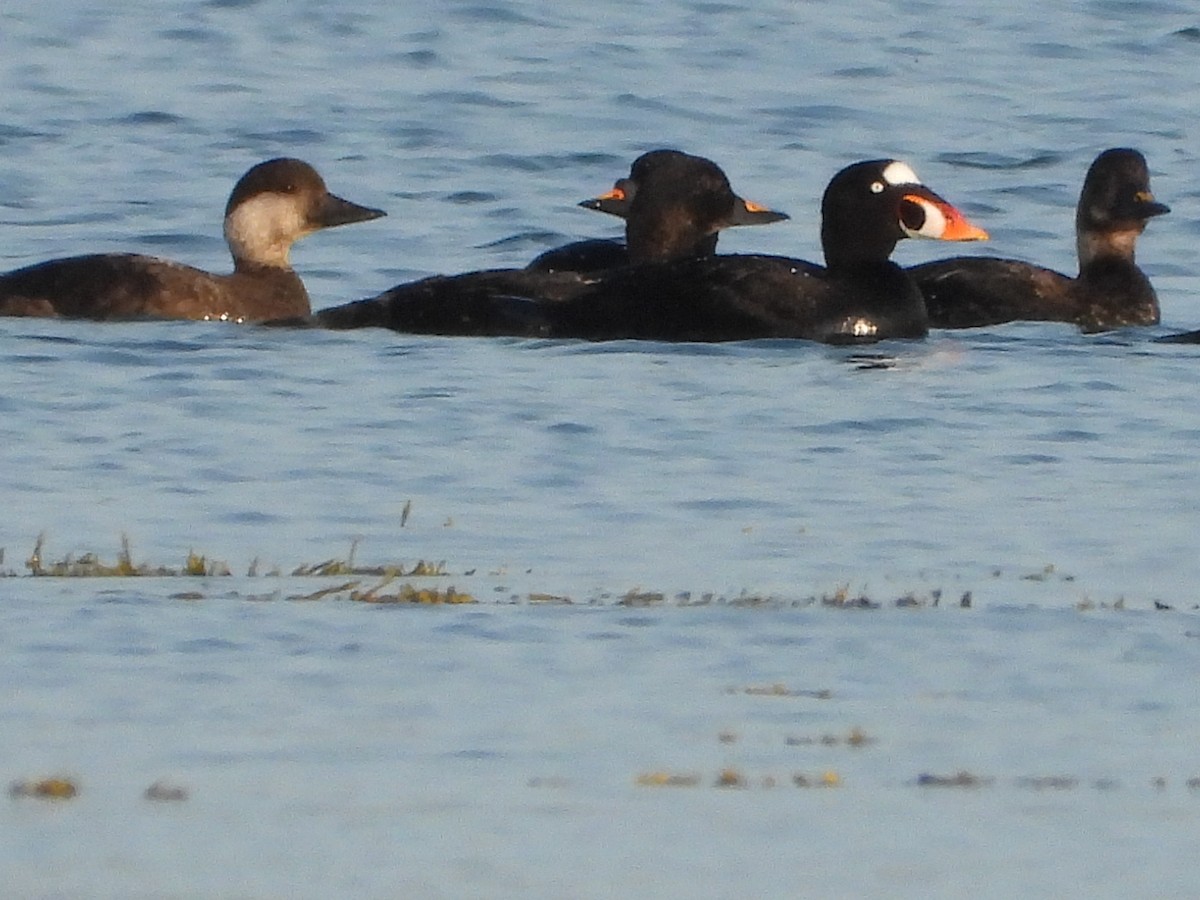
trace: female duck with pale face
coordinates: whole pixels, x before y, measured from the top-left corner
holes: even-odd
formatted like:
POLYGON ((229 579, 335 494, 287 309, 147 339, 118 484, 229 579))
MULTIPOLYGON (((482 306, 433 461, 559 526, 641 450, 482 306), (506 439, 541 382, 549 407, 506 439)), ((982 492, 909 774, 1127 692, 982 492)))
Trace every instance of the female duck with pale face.
POLYGON ((385 216, 382 210, 361 206, 331 194, 314 168, 299 159, 278 158, 255 165, 237 182, 225 210, 224 233, 234 260, 234 271, 226 275, 214 274, 173 261, 136 254, 96 254, 52 260, 0 275, 0 315, 51 316, 100 320, 148 318, 213 320, 243 322, 308 315, 311 307, 305 285, 289 263, 289 251, 294 241, 321 229, 385 216))

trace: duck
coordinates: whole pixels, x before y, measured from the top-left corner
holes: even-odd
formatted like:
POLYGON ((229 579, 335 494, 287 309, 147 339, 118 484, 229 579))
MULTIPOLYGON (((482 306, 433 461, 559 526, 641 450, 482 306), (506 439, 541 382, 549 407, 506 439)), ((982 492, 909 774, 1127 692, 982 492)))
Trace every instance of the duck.
POLYGON ((1149 170, 1143 154, 1132 148, 1110 148, 1097 155, 1087 172, 1076 210, 1076 237, 1079 271, 1075 277, 1037 265, 1013 259, 962 257, 944 259, 910 267, 909 272, 922 291, 932 327, 953 329, 987 326, 1016 321, 1056 321, 1072 323, 1088 334, 1129 326, 1154 325, 1160 321, 1159 301, 1149 279, 1135 263, 1135 245, 1150 219, 1171 211, 1151 191, 1149 170))
POLYGON ((236 183, 225 209, 224 234, 235 264, 231 274, 214 274, 170 260, 132 253, 104 253, 52 259, 0 275, 0 315, 56 317, 94 320, 177 319, 253 322, 311 314, 310 299, 301 279, 288 262, 293 242, 320 229, 384 217, 382 210, 359 205, 330 193, 318 172, 306 162, 292 158, 275 158, 254 165, 236 183))
POLYGON ((987 234, 948 202, 924 185, 908 163, 893 158, 857 161, 834 174, 821 201, 821 241, 826 265, 786 257, 755 255, 718 255, 626 266, 599 277, 589 287, 562 303, 540 305, 546 337, 598 340, 723 341, 794 337, 827 343, 867 343, 889 338, 922 338, 928 331, 927 317, 922 295, 908 273, 889 258, 898 242, 908 237, 963 241, 987 239, 987 234))
POLYGON ((632 164, 629 178, 618 181, 611 192, 584 202, 588 207, 625 217, 626 243, 606 266, 591 262, 545 264, 518 269, 491 269, 446 276, 439 275, 401 284, 371 298, 317 311, 311 324, 333 329, 383 327, 402 332, 462 336, 535 336, 546 328, 538 304, 561 303, 586 289, 601 273, 627 264, 687 258, 714 251, 718 231, 730 227, 787 220, 786 214, 736 196, 725 173, 711 160, 669 148, 644 153, 632 164))
POLYGON ((768 224, 788 219, 788 215, 735 195, 724 171, 711 160, 672 149, 656 149, 640 155, 631 165, 629 176, 617 180, 610 191, 579 202, 579 206, 628 220, 632 210, 633 222, 627 224, 626 242, 594 238, 575 242, 543 252, 525 267, 531 271, 558 271, 593 272, 633 263, 715 254, 719 231, 731 227, 768 224))

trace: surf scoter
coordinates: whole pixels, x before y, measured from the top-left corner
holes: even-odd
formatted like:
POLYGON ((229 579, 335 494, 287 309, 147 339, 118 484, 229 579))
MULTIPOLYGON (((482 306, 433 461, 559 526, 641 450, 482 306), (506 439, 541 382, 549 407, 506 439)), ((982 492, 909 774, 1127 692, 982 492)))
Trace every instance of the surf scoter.
POLYGON ((897 242, 906 237, 964 240, 986 239, 986 233, 968 222, 959 211, 923 185, 906 163, 891 159, 859 162, 834 175, 821 203, 821 239, 827 266, 777 256, 721 255, 631 266, 609 272, 579 294, 560 304, 540 304, 548 336, 599 340, 628 338, 679 341, 718 341, 766 338, 801 338, 834 343, 865 342, 889 338, 921 337, 928 331, 922 295, 904 270, 888 259, 897 242))
POLYGON ((224 235, 234 258, 234 271, 227 275, 217 275, 164 259, 134 254, 97 254, 51 260, 0 275, 0 315, 65 317, 101 320, 143 318, 255 321, 310 314, 310 301, 303 283, 288 262, 291 243, 319 229, 378 218, 385 212, 355 204, 329 193, 319 174, 306 162, 282 157, 253 166, 237 183, 225 208, 224 235))
POLYGON ((1079 273, 1076 278, 1018 260, 964 257, 941 260, 912 267, 908 270, 923 292, 932 327, 959 328, 984 326, 1019 320, 1072 322, 1088 333, 1126 326, 1158 324, 1160 312, 1156 294, 1147 277, 1134 263, 1135 243, 1150 218, 1170 211, 1167 206, 1156 201, 1150 189, 1149 173, 1144 157, 1137 150, 1120 148, 1105 150, 1093 162, 1085 178, 1076 213, 1079 273))
POLYGON ((710 160, 671 149, 657 149, 639 156, 632 165, 629 176, 618 180, 609 192, 581 202, 579 206, 628 219, 633 209, 633 224, 627 224, 627 243, 603 239, 583 240, 550 250, 536 257, 526 268, 536 271, 560 271, 593 272, 635 262, 643 262, 715 254, 719 230, 729 227, 773 223, 789 217, 735 195, 723 170, 710 160), (643 212, 644 208, 654 211, 649 216, 643 212))
MULTIPOLYGON (((313 323, 335 329, 386 327, 400 332, 449 335, 537 335, 546 329, 538 304, 558 304, 586 289, 604 268, 576 263, 574 267, 558 267, 486 270, 450 276, 434 276, 403 284, 371 298, 316 312, 313 323)), ((733 192, 725 175, 712 161, 673 150, 658 150, 642 155, 633 165, 629 179, 620 181, 611 193, 586 202, 603 211, 625 213, 626 243, 617 262, 667 260, 711 253, 719 230, 739 225, 768 223, 787 219, 786 215, 744 200, 733 192)))

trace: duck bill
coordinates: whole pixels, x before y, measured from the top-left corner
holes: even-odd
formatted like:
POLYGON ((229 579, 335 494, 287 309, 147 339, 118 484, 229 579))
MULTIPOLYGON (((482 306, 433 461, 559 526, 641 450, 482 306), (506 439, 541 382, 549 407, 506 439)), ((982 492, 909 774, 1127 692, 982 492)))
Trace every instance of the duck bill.
POLYGON ((1158 202, 1149 190, 1137 192, 1132 203, 1134 218, 1147 219, 1170 212, 1169 206, 1158 202))
POLYGON ((365 221, 382 217, 387 214, 382 210, 359 205, 332 194, 326 194, 313 218, 318 227, 324 228, 365 221))
POLYGON ((606 193, 580 202, 579 206, 584 208, 602 212, 622 218, 627 217, 632 197, 632 191, 625 189, 622 182, 618 182, 613 189, 606 193))
POLYGON ((958 209, 931 191, 923 190, 907 192, 902 198, 899 225, 906 236, 916 238, 925 238, 952 241, 970 241, 987 240, 989 236, 986 231, 970 222, 958 209))
POLYGON ((727 221, 725 225, 731 227, 735 226, 758 225, 768 224, 790 219, 789 214, 777 211, 740 197, 736 197, 732 216, 727 221))

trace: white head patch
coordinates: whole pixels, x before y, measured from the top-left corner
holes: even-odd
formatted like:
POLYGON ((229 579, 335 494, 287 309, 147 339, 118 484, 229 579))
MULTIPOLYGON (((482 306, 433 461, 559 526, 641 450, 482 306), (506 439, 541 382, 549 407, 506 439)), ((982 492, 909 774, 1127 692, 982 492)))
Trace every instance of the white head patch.
POLYGON ((892 161, 885 168, 882 174, 885 181, 890 185, 921 184, 920 180, 910 166, 901 161, 892 161))

